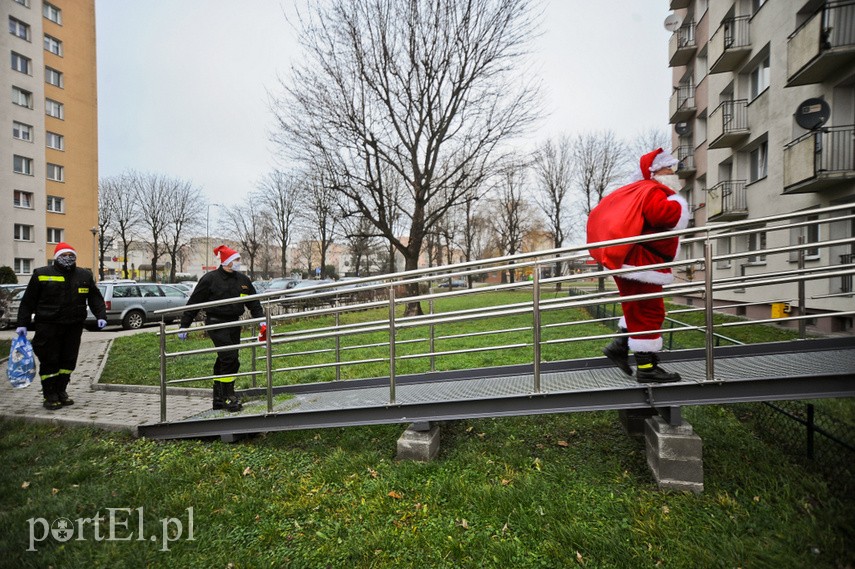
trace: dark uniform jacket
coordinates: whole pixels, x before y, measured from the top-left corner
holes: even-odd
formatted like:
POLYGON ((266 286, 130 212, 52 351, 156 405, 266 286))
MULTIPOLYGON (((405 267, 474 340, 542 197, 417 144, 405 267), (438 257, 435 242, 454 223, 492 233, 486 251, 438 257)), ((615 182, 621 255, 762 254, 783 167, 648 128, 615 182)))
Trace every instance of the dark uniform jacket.
MULTIPOLYGON (((238 298, 244 296, 257 294, 249 278, 242 273, 235 271, 228 273, 221 266, 217 270, 207 273, 201 277, 188 300, 188 305, 220 300, 238 298)), ((212 307, 205 309, 207 323, 229 322, 238 320, 243 313, 245 308, 249 309, 253 319, 265 316, 259 300, 253 300, 245 303, 236 303, 212 307)), ((181 319, 180 328, 188 328, 200 309, 185 311, 181 319)))
POLYGON ((67 269, 56 264, 36 269, 31 277, 20 304, 17 319, 17 327, 30 327, 31 314, 35 314, 34 323, 82 324, 87 316, 87 304, 97 319, 106 319, 106 309, 103 297, 96 285, 92 274, 87 270, 75 266, 67 269))

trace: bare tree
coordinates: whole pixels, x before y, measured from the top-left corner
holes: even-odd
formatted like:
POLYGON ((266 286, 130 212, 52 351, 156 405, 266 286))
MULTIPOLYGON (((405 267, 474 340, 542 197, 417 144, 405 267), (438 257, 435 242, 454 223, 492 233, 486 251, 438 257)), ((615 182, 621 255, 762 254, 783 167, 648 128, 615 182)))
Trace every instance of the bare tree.
POLYGON ((114 189, 115 179, 105 178, 99 181, 99 191, 98 198, 99 202, 98 219, 98 271, 99 279, 103 281, 104 275, 104 262, 107 249, 113 246, 115 239, 112 229, 114 223, 116 192, 114 189))
POLYGON ((291 174, 278 170, 274 170, 261 181, 256 192, 254 200, 259 202, 269 225, 272 237, 280 248, 282 277, 286 276, 288 272, 288 260, 287 251, 293 239, 297 220, 303 206, 304 200, 305 184, 302 176, 291 174))
POLYGON ((173 188, 173 181, 165 176, 152 173, 131 173, 130 178, 130 183, 135 194, 144 241, 151 255, 151 274, 153 280, 157 280, 158 260, 165 251, 165 241, 169 223, 168 208, 164 207, 170 198, 170 193, 173 188))
POLYGON ((638 132, 627 144, 627 157, 629 164, 633 165, 637 164, 641 156, 661 147, 670 153, 671 139, 669 134, 665 129, 650 127, 638 132))
POLYGON ((625 146, 616 136, 612 130, 602 132, 581 134, 574 139, 572 147, 573 160, 576 165, 574 180, 576 187, 582 196, 582 210, 586 218, 608 190, 615 186, 622 176, 625 163, 625 146))
POLYGON ((327 254, 337 234, 340 225, 341 215, 337 201, 337 194, 332 186, 327 183, 326 178, 321 172, 316 172, 309 179, 309 190, 306 196, 304 216, 310 235, 316 236, 320 258, 320 278, 326 278, 327 267, 326 262, 327 254))
POLYGON ((169 277, 169 282, 176 282, 176 270, 180 263, 181 252, 189 243, 189 234, 195 229, 199 229, 202 215, 206 208, 206 204, 199 188, 193 186, 191 182, 178 179, 171 179, 166 182, 170 187, 168 198, 162 205, 166 212, 166 229, 164 237, 165 250, 170 259, 171 265, 169 277))
MULTIPOLYGON (((539 147, 535 153, 532 166, 537 185, 535 201, 546 217, 547 226, 552 236, 554 249, 562 247, 572 224, 569 209, 572 185, 573 166, 571 141, 566 135, 555 141, 549 140, 539 147)), ((557 262, 555 268, 556 274, 562 274, 561 263, 557 262)))
MULTIPOLYGON (((335 186, 348 200, 347 211, 365 216, 404 258, 406 270, 417 268, 425 237, 450 207, 463 202, 470 189, 478 186, 500 157, 499 144, 524 131, 538 115, 537 92, 518 65, 535 30, 530 13, 534 0, 446 0, 427 2, 408 0, 335 0, 312 4, 312 14, 299 17, 300 39, 306 53, 303 64, 293 68, 290 83, 283 82, 284 95, 277 102, 278 140, 293 158, 330 172, 335 186), (403 239, 392 227, 396 216, 404 220, 409 233, 403 239)), ((408 312, 421 312, 419 304, 408 306, 408 312)))
POLYGON ((140 223, 140 210, 137 206, 137 199, 135 195, 135 186, 133 181, 137 174, 128 172, 121 175, 102 178, 99 184, 99 192, 110 196, 108 200, 111 208, 111 221, 110 228, 115 237, 119 242, 121 247, 122 269, 122 278, 129 277, 128 263, 129 251, 140 223))
POLYGON ((220 223, 224 232, 235 240, 239 244, 241 259, 249 259, 248 272, 252 279, 255 274, 255 262, 262 245, 263 224, 259 221, 261 217, 259 209, 260 207, 255 200, 248 200, 245 204, 223 208, 224 213, 220 223))
MULTIPOLYGON (((493 203, 492 227, 497 239, 497 244, 502 255, 512 255, 521 252, 524 237, 533 227, 532 207, 525 198, 526 192, 526 166, 521 163, 517 163, 506 168, 500 176, 496 189, 496 194, 493 203)), ((510 282, 515 282, 515 271, 510 270, 510 282)), ((505 274, 501 277, 504 283, 505 274)))
POLYGON ((378 268, 376 264, 378 245, 374 227, 365 217, 350 217, 342 220, 343 226, 343 233, 349 247, 351 267, 356 276, 367 276, 373 273, 372 268, 378 268))

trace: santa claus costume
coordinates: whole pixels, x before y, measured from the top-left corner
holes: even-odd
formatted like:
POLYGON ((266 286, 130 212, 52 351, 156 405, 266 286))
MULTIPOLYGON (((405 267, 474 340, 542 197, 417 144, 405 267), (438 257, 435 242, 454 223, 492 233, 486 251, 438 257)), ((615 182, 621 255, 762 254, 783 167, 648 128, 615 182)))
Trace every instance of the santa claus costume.
MULTIPOLYGON (((640 157, 641 179, 618 189, 603 198, 590 214, 587 226, 588 242, 592 243, 659 233, 688 227, 689 214, 687 202, 676 192, 680 187, 678 177, 673 173, 678 161, 660 148, 640 157)), ((602 351, 626 373, 632 375, 628 360, 629 349, 634 352, 637 366, 636 379, 641 383, 680 381, 680 375, 664 371, 658 364, 657 352, 661 351, 663 343, 660 331, 665 318, 664 299, 660 297, 622 302, 623 314, 618 326, 621 332, 630 334, 628 341, 626 337, 616 338, 602 351)), ((670 268, 649 269, 649 266, 673 261, 678 254, 679 238, 672 236, 660 239, 590 249, 591 255, 607 269, 636 269, 614 277, 621 297, 662 292, 663 285, 673 282, 674 277, 670 268)))

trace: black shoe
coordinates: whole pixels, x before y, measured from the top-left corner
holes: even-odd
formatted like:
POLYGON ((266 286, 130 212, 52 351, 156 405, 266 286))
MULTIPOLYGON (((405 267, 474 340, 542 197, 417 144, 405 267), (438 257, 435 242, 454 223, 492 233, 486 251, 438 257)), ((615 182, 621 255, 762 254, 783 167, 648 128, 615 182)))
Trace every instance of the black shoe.
POLYGON ((225 409, 230 412, 236 412, 242 410, 242 403, 239 397, 234 390, 235 381, 223 382, 222 385, 225 409))
POLYGON ((222 382, 214 381, 213 384, 213 397, 212 408, 216 410, 225 409, 225 402, 223 392, 223 386, 222 382))
POLYGON ((58 393, 59 402, 61 406, 69 406, 74 404, 74 400, 70 398, 67 393, 67 392, 63 391, 58 393))
POLYGON ((55 379, 56 383, 55 385, 59 401, 62 406, 69 406, 74 404, 73 400, 69 398, 66 390, 71 378, 67 375, 61 375, 55 379))
POLYGON ((56 377, 52 377, 42 380, 42 390, 44 398, 43 407, 52 411, 62 408, 62 405, 59 399, 58 390, 59 385, 56 382, 56 377))
POLYGON ((658 356, 652 352, 638 352, 635 354, 637 366, 636 379, 638 383, 667 383, 680 381, 681 377, 678 373, 666 371, 658 365, 659 361, 658 356))
POLYGON ((620 341, 627 338, 616 338, 608 345, 602 349, 602 353, 607 357, 619 368, 627 375, 632 376, 633 372, 628 360, 629 354, 628 348, 620 341))

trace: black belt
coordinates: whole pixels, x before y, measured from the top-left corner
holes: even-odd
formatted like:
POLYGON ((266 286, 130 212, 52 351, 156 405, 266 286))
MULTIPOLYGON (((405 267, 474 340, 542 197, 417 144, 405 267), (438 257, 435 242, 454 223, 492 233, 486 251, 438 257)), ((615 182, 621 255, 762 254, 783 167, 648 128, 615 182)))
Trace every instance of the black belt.
POLYGON ((674 260, 674 256, 666 255, 662 253, 650 245, 646 242, 642 242, 637 244, 639 245, 649 252, 661 258, 666 262, 671 262, 674 260))

